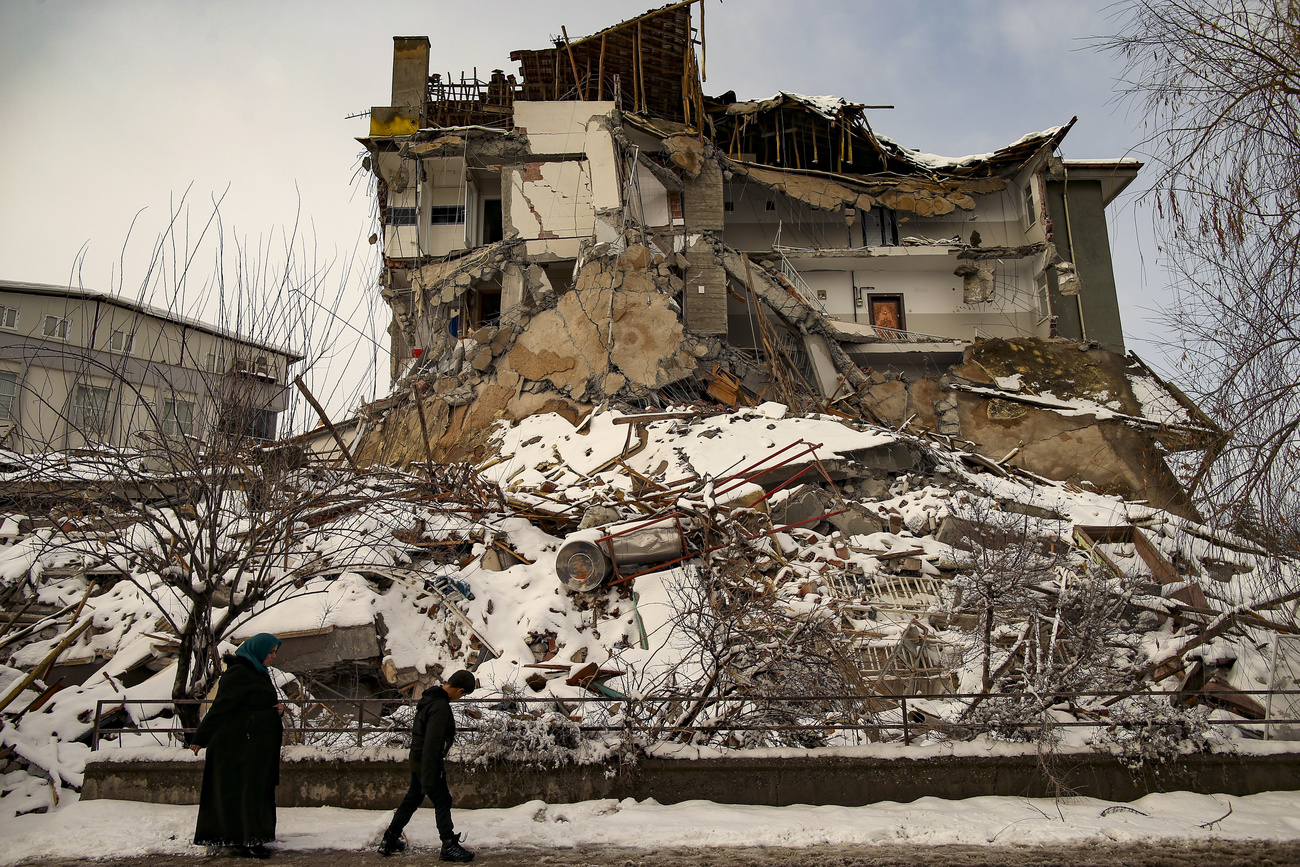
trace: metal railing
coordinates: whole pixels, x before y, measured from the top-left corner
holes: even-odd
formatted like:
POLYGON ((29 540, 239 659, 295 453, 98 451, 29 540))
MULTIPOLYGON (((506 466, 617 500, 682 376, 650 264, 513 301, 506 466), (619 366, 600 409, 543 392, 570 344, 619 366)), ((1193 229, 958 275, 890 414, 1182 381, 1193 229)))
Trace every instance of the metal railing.
POLYGON ((879 338, 886 341, 909 343, 942 343, 965 344, 970 342, 961 338, 932 335, 919 332, 896 329, 878 325, 871 325, 879 338))
MULTIPOLYGON (((1026 693, 969 693, 934 695, 851 694, 771 696, 677 696, 641 698, 508 696, 462 700, 459 705, 470 719, 457 728, 470 734, 484 729, 477 719, 488 709, 518 719, 540 719, 547 713, 564 715, 582 732, 617 734, 653 741, 679 740, 737 732, 800 733, 823 736, 839 733, 859 733, 869 741, 886 740, 890 734, 908 744, 919 734, 937 733, 965 737, 988 732, 1037 732, 1045 728, 1121 728, 1132 730, 1171 724, 1167 721, 1110 720, 1108 704, 1125 698, 1156 698, 1175 706, 1225 707, 1223 690, 1171 692, 1108 691, 1052 694, 1050 703, 1034 701, 1040 718, 1017 721, 996 720, 942 719, 918 709, 918 704, 964 702, 968 706, 1011 700, 1026 703, 1026 693), (763 714, 789 714, 789 706, 805 706, 802 721, 775 722, 762 719, 763 714), (1094 719, 1046 720, 1046 712, 1064 707, 1074 714, 1092 715, 1094 719), (594 715, 586 711, 590 705, 603 709, 594 715), (675 722, 665 719, 666 712, 675 711, 675 722), (531 706, 545 706, 541 712, 527 710, 531 706)), ((335 747, 342 739, 362 747, 379 736, 405 737, 410 722, 393 718, 393 711, 414 706, 415 701, 387 699, 284 699, 282 703, 298 710, 285 715, 286 742, 307 742, 311 737, 332 736, 335 747), (356 716, 348 721, 339 710, 356 716)), ((141 728, 134 724, 109 724, 114 713, 125 713, 126 706, 170 708, 172 720, 177 706, 207 704, 199 700, 139 699, 98 701, 89 746, 97 751, 101 740, 123 734, 147 735, 183 746, 196 729, 181 725, 141 728)), ((1273 717, 1266 712, 1263 718, 1203 719, 1207 725, 1263 727, 1264 737, 1277 725, 1300 726, 1300 717, 1273 717)), ((1293 703, 1300 704, 1300 690, 1233 691, 1226 696, 1267 696, 1269 709, 1277 696, 1297 696, 1293 703)), ((140 714, 140 721, 156 721, 161 715, 140 714)))
POLYGON ((780 260, 779 273, 794 289, 799 298, 808 306, 820 312, 824 315, 829 315, 825 306, 817 295, 807 284, 798 271, 789 261, 783 252, 777 250, 780 260))

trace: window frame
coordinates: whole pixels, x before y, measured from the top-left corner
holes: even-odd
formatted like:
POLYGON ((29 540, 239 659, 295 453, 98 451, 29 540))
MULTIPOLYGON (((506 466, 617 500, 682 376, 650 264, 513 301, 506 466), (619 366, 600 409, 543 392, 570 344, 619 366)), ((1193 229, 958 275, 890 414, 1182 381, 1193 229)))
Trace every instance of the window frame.
POLYGON ((111 388, 106 386, 97 386, 92 383, 79 383, 74 387, 72 412, 69 422, 73 429, 84 436, 94 435, 103 436, 107 434, 109 425, 109 409, 111 401, 111 388), (94 405, 94 400, 102 396, 102 404, 98 406, 94 405), (89 396, 89 402, 83 400, 83 395, 89 396))
POLYGON ((465 214, 466 209, 464 205, 429 205, 429 224, 434 226, 445 225, 461 225, 466 223, 465 214))
POLYGON ((15 420, 14 406, 18 393, 18 374, 6 371, 0 371, 0 420, 9 421, 15 420), (8 383, 12 383, 12 389, 6 396, 3 385, 8 383))
POLYGON ((0 329, 9 330, 17 330, 20 319, 20 308, 0 305, 0 329), (13 323, 7 323, 6 320, 10 318, 10 314, 12 314, 13 323))
POLYGON ((109 347, 109 351, 117 354, 130 355, 133 350, 135 332, 128 330, 113 330, 110 335, 109 347), (115 343, 124 344, 115 346, 115 343))
POLYGON ((394 227, 417 226, 419 221, 418 210, 415 206, 400 206, 388 205, 385 211, 385 225, 394 227))
POLYGON ((162 399, 160 409, 159 422, 161 431, 164 436, 177 438, 194 436, 195 403, 175 396, 162 399), (186 409, 189 418, 182 420, 182 414, 176 411, 182 407, 186 409))
POLYGON ((51 314, 46 314, 42 320, 41 332, 44 339, 56 340, 67 343, 71 327, 71 320, 67 317, 61 317, 51 314), (54 328, 50 328, 50 322, 54 322, 54 328))
POLYGON ((879 205, 875 205, 864 213, 860 212, 859 219, 864 247, 899 247, 899 234, 897 214, 896 210, 879 205), (868 238, 869 227, 879 230, 879 237, 875 239, 868 238))

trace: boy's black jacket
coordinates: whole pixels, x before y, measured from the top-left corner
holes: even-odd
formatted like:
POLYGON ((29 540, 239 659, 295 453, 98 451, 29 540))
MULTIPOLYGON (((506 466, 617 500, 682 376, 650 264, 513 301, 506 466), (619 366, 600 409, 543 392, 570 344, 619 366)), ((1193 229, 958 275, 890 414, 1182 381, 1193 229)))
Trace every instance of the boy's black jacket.
POLYGON ((409 762, 412 771, 419 774, 423 785, 431 784, 435 779, 445 773, 444 760, 451 748, 456 734, 456 728, 448 694, 440 687, 429 687, 423 694, 418 704, 412 727, 412 739, 409 762))

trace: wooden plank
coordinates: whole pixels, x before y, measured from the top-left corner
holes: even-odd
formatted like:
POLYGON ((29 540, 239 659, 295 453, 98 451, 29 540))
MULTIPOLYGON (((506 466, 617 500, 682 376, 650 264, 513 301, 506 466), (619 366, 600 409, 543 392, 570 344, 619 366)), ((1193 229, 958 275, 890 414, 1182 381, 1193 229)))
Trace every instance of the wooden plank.
POLYGON ((1147 564, 1158 581, 1163 585, 1168 585, 1186 582, 1187 586, 1173 593, 1171 597, 1197 608, 1207 608, 1208 604, 1203 591, 1190 576, 1186 578, 1181 577, 1176 568, 1146 536, 1139 528, 1132 528, 1132 539, 1137 552, 1147 564))

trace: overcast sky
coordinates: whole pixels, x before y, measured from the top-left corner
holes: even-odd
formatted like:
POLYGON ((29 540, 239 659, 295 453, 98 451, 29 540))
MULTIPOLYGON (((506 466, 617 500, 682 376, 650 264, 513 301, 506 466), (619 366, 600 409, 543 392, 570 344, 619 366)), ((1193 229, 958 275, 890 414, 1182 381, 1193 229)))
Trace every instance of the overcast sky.
MULTIPOLYGON (((429 35, 434 72, 515 70, 507 57, 513 48, 544 48, 563 25, 574 39, 655 7, 654 0, 516 0, 373 2, 112 2, 108 0, 2 0, 0 19, 0 277, 139 294, 153 242, 166 225, 172 203, 188 192, 191 232, 210 214, 215 195, 227 233, 263 249, 298 219, 313 239, 317 272, 326 260, 336 264, 316 290, 318 302, 338 310, 328 353, 310 378, 336 416, 387 390, 385 308, 373 288, 379 261, 365 239, 373 230, 370 201, 357 173, 367 119, 346 117, 389 102, 393 35, 429 35), (364 374, 378 357, 378 374, 364 374)), ((1137 121, 1113 101, 1117 62, 1087 47, 1087 38, 1112 31, 1104 0, 801 0, 706 0, 707 93, 764 98, 780 89, 896 107, 870 115, 874 128, 907 146, 950 156, 988 152, 1032 132, 1080 118, 1062 146, 1066 158, 1136 157, 1137 121)), ((1112 205, 1112 235, 1126 334, 1137 351, 1157 355, 1143 340, 1159 334, 1150 309, 1162 283, 1140 209, 1112 205)), ((215 267, 206 253, 192 267, 190 286, 200 286, 215 267)), ((206 293, 192 291, 184 303, 191 312, 205 313, 206 293)))

